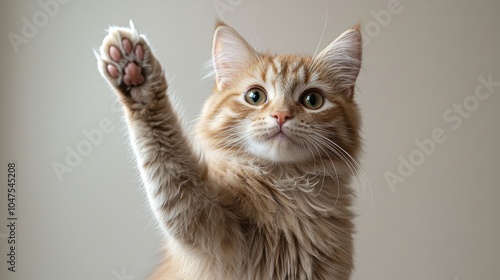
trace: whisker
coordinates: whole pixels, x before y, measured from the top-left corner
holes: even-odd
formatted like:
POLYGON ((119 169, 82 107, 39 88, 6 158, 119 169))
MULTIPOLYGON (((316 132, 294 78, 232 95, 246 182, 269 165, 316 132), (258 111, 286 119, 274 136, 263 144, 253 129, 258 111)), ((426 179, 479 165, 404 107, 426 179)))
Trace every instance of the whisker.
MULTIPOLYGON (((218 167, 223 158, 227 155, 226 154, 236 146, 240 144, 245 139, 235 139, 237 140, 232 142, 233 145, 229 146, 229 147, 224 154, 220 155, 216 165, 215 164, 215 169, 216 171, 218 167)), ((230 144, 226 145, 224 146, 226 147, 230 144)), ((241 145, 240 146, 241 148, 241 145)), ((238 150, 239 152, 239 149, 238 150)))
POLYGON ((324 24, 320 38, 320 39, 317 46, 313 56, 312 56, 313 58, 317 56, 316 55, 322 42, 325 32, 327 24, 328 16, 328 2, 325 0, 325 20, 324 24))
POLYGON ((323 143, 327 147, 338 156, 342 160, 346 163, 347 166, 351 171, 354 176, 354 178, 357 188, 359 194, 360 192, 360 186, 362 187, 364 196, 366 198, 371 202, 372 200, 372 189, 370 184, 368 178, 358 162, 344 149, 339 145, 330 139, 321 134, 313 134, 316 136, 321 138, 323 143), (368 187, 369 196, 367 192, 368 187))
MULTIPOLYGON (((328 157, 331 163, 334 170, 335 175, 337 184, 337 194, 334 206, 336 205, 340 196, 340 182, 338 177, 338 173, 337 171, 333 160, 327 152, 320 144, 320 142, 313 138, 315 137, 307 136, 311 141, 311 142, 317 144, 314 146, 320 147, 325 153, 328 157)), ((324 167, 324 173, 326 176, 326 171, 324 167)), ((320 155, 320 159, 322 159, 321 157, 320 155)), ((324 181, 324 176, 323 179, 324 181)))

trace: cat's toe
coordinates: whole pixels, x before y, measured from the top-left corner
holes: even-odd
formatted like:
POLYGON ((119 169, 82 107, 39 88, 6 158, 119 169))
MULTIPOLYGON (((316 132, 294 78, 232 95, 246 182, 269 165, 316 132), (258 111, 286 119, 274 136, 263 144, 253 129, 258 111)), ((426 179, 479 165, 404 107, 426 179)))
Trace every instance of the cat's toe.
POLYGON ((121 62, 119 61, 123 58, 122 57, 120 50, 117 46, 110 46, 109 50, 109 54, 108 54, 111 59, 115 62, 121 62))
POLYGON ((112 77, 114 78, 118 78, 120 73, 119 72, 118 68, 115 65, 109 64, 105 67, 107 67, 108 74, 112 77))

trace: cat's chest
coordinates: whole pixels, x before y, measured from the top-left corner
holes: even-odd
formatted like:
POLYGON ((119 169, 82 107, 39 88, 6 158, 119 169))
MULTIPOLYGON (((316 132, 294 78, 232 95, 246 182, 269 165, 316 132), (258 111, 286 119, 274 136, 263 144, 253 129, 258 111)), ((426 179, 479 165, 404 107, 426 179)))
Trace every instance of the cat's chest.
POLYGON ((254 275, 248 279, 307 279, 306 275, 314 275, 313 267, 317 269, 325 263, 331 262, 330 257, 335 257, 339 244, 339 240, 345 239, 347 234, 351 231, 352 225, 349 220, 352 216, 349 207, 351 203, 351 192, 349 188, 341 187, 338 180, 324 176, 312 175, 294 176, 290 175, 280 177, 275 174, 258 174, 240 171, 237 176, 226 176, 233 179, 231 187, 236 191, 236 212, 240 214, 242 232, 245 237, 250 261, 257 269, 252 269, 260 274, 254 275), (319 261, 319 256, 325 260, 319 261), (282 270, 287 267, 288 271, 282 270))
POLYGON ((312 226, 321 226, 316 223, 329 223, 330 218, 350 204, 350 191, 338 177, 334 178, 318 172, 306 171, 302 169, 292 168, 262 169, 251 165, 241 165, 234 164, 218 174, 216 178, 223 178, 224 184, 223 189, 230 189, 232 194, 229 199, 234 202, 235 212, 240 214, 242 219, 247 219, 252 221, 258 226, 262 227, 279 228, 285 231, 293 231, 299 228, 308 228, 312 226))
MULTIPOLYGON (((333 215, 337 208, 339 189, 331 178, 315 176, 287 176, 281 177, 255 174, 252 176, 240 177, 238 182, 233 182, 238 185, 236 195, 240 197, 238 207, 245 218, 248 218, 256 223, 259 227, 277 228, 286 232, 294 232, 302 229, 311 227, 323 222, 328 223, 328 219, 333 215)), ((296 234, 300 236, 300 231, 296 234)))
POLYGON ((247 222, 241 227, 246 240, 249 260, 255 266, 255 270, 264 274, 256 275, 254 279, 310 279, 305 276, 314 274, 313 268, 324 264, 316 256, 333 255, 339 235, 333 226, 334 222, 333 217, 315 215, 309 217, 298 209, 288 208, 268 215, 265 219, 261 219, 261 223, 247 222))

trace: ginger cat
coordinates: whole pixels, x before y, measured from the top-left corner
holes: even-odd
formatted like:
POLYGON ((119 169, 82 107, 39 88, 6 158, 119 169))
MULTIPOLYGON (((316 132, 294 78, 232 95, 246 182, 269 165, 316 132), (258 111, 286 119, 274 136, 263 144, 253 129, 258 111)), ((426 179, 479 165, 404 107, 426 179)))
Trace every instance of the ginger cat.
POLYGON ((361 64, 361 34, 358 26, 345 32, 316 56, 258 53, 233 29, 219 21, 214 33, 212 58, 215 77, 215 88, 205 104, 193 140, 189 137, 169 99, 167 80, 145 37, 137 32, 131 24, 130 28, 112 27, 103 42, 98 55, 98 66, 102 75, 110 84, 123 104, 132 145, 150 204, 164 233, 167 246, 165 260, 151 279, 179 280, 330 279, 349 280, 353 266, 353 215, 351 208, 354 193, 349 185, 356 169, 361 146, 359 110, 354 100, 354 88, 361 64))

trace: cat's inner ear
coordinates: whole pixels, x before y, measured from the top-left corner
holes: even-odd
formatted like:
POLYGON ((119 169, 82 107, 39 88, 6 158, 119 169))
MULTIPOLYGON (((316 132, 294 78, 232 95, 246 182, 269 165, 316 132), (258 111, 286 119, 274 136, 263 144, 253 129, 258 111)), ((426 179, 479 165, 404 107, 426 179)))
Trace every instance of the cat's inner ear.
POLYGON ((359 25, 351 29, 346 31, 342 34, 315 57, 313 65, 319 68, 320 71, 327 71, 327 73, 331 78, 331 82, 335 84, 336 89, 347 94, 352 98, 355 83, 360 71, 362 56, 362 38, 359 25))
POLYGON ((241 72, 253 62, 258 56, 257 52, 233 29, 230 26, 222 25, 216 28, 213 41, 212 58, 216 79, 216 83, 219 90, 224 90, 233 82, 237 79, 241 72))

